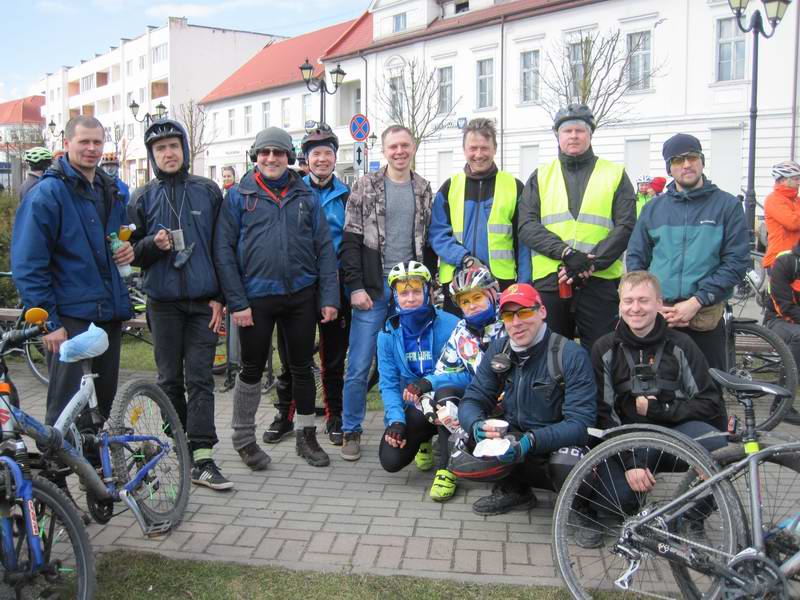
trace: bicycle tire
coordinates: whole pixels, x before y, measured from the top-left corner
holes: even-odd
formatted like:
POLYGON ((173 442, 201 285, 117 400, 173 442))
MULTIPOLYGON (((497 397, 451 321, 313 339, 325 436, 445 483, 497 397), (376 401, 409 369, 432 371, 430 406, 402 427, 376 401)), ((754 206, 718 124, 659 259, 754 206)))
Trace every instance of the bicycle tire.
POLYGON ((48 354, 44 347, 41 336, 25 341, 24 347, 25 359, 30 370, 36 379, 45 385, 49 384, 48 354))
MULTIPOLYGON (((150 523, 170 521, 173 528, 182 520, 189 498, 191 460, 186 436, 176 411, 169 399, 157 385, 148 381, 133 380, 114 399, 109 420, 112 435, 136 434, 153 436, 163 440, 164 436, 171 437, 170 450, 154 467, 139 487, 131 492, 138 502, 144 516, 150 523)), ((114 477, 121 486, 127 483, 142 463, 157 453, 150 442, 129 444, 112 444, 110 450, 114 477)))
MULTIPOLYGON (((704 477, 716 472, 716 466, 707 453, 702 454, 682 437, 648 432, 637 432, 613 438, 591 450, 569 474, 556 501, 553 520, 553 555, 556 568, 573 597, 587 599, 615 590, 613 582, 628 569, 628 562, 613 552, 614 547, 604 543, 601 547, 590 549, 579 547, 574 541, 574 534, 581 525, 576 521, 579 513, 593 521, 593 527, 618 539, 624 520, 642 511, 667 502, 675 497, 675 484, 682 484, 686 477, 684 469, 660 470, 656 473, 657 484, 650 493, 641 494, 633 493, 636 506, 627 509, 622 506, 616 487, 603 484, 603 473, 610 474, 621 454, 638 450, 658 459, 658 464, 667 465, 671 457, 675 466, 680 459, 704 477), (606 517, 601 506, 611 508, 619 514, 606 517)), ((728 482, 721 481, 709 488, 716 508, 702 518, 705 530, 712 533, 715 550, 731 557, 735 554, 737 540, 741 539, 741 514, 734 490, 728 482)), ((688 586, 677 580, 671 586, 662 575, 670 572, 669 562, 646 548, 638 547, 644 557, 632 581, 640 589, 628 591, 633 595, 668 594, 675 598, 692 597, 692 588, 705 587, 711 598, 718 590, 722 582, 697 573, 691 574, 706 580, 688 586)), ((648 527, 654 530, 658 526, 678 543, 687 542, 687 538, 677 538, 672 522, 663 521, 648 527)), ((706 552, 695 547, 693 551, 706 552)))
MULTIPOLYGON (((85 527, 75 507, 54 483, 35 475, 31 478, 32 484, 32 498, 37 517, 45 564, 55 561, 55 573, 34 575, 24 586, 17 597, 27 600, 42 598, 76 598, 80 600, 90 600, 96 597, 96 569, 94 556, 85 527)), ((4 476, 0 476, 0 489, 7 506, 8 515, 12 520, 13 542, 18 568, 30 563, 31 558, 25 526, 26 511, 19 497, 7 498, 4 476)), ((4 571, 0 579, 0 590, 9 590, 13 598, 14 590, 5 583, 6 562, 4 557, 0 570, 4 571)))
MULTIPOLYGON (((786 388, 794 394, 798 385, 798 373, 793 354, 787 344, 775 333, 766 327, 753 323, 734 320, 730 326, 734 337, 733 348, 728 345, 728 371, 747 379, 763 381, 776 384, 786 388)), ((773 430, 780 422, 793 404, 794 396, 774 400, 770 395, 752 400, 756 418, 756 428, 761 431, 773 430)), ((743 408, 732 393, 723 390, 723 395, 729 415, 736 415, 743 424, 744 418, 743 408)))

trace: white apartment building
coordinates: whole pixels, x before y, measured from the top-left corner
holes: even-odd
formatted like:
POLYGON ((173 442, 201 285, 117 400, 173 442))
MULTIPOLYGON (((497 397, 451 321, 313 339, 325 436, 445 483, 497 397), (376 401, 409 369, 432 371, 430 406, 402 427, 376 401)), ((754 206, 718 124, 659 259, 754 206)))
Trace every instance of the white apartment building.
MULTIPOLYGON (((43 78, 40 87, 47 100, 41 112, 47 123, 55 123, 55 134, 50 136, 49 143, 54 150, 61 147, 60 133, 69 119, 79 114, 95 116, 105 125, 107 133, 107 149, 116 148, 121 160, 121 176, 132 186, 143 185, 149 174, 143 139, 145 124, 134 119, 128 107, 133 100, 140 106, 138 116, 139 121, 148 113, 155 115, 157 105, 164 104, 169 116, 180 120, 180 107, 191 100, 197 102, 249 58, 280 37, 261 33, 192 25, 184 18, 171 17, 163 27, 148 27, 146 32, 133 39, 122 38, 118 46, 72 67, 65 66, 43 78)), ((203 172, 202 156, 194 164, 196 173, 203 172)))

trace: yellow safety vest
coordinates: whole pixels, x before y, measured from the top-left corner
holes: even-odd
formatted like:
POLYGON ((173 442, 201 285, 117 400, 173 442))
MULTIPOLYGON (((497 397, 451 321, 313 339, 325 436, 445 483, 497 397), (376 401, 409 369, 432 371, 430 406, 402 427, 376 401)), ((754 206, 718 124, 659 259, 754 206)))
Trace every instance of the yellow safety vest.
MULTIPOLYGON (((560 162, 557 158, 552 163, 539 168, 537 177, 541 204, 540 222, 548 230, 557 235, 566 243, 576 249, 587 253, 594 249, 596 244, 607 237, 614 226, 612 219, 612 205, 615 192, 618 187, 624 171, 624 166, 598 158, 584 193, 578 218, 574 219, 569 209, 569 199, 560 162)), ((557 271, 560 261, 532 251, 533 280, 540 279, 557 271)), ((592 274, 605 279, 615 279, 621 277, 623 270, 622 262, 618 259, 604 270, 592 274)))
MULTIPOLYGON (((516 280, 516 267, 513 243, 513 229, 512 222, 517 200, 517 187, 515 177, 507 172, 498 171, 495 178, 493 202, 487 225, 487 237, 489 256, 489 269, 497 279, 516 280)), ((461 172, 451 178, 448 196, 450 219, 455 239, 462 245, 464 241, 464 205, 466 181, 466 174, 461 172)), ((455 266, 440 259, 439 278, 441 283, 449 282, 454 278, 455 266)))

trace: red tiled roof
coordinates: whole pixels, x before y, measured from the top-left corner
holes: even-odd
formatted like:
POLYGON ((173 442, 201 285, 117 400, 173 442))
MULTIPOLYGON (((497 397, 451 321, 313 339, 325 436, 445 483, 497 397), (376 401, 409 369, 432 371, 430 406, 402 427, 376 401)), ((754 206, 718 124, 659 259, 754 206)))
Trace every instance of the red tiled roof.
POLYGON ((324 55, 322 56, 323 60, 328 56, 341 55, 346 55, 355 52, 372 44, 373 38, 373 20, 372 15, 369 11, 365 11, 333 44, 326 49, 324 55))
POLYGON ((30 96, 10 101, 0 104, 0 124, 11 124, 32 123, 44 125, 45 120, 42 116, 40 110, 45 103, 45 96, 30 96))
POLYGON ((303 81, 299 67, 307 57, 311 64, 315 66, 315 72, 322 71, 323 66, 318 63, 318 59, 330 45, 335 44, 356 20, 352 20, 271 44, 263 49, 208 94, 200 103, 206 104, 224 99, 248 94, 271 88, 283 86, 303 81))

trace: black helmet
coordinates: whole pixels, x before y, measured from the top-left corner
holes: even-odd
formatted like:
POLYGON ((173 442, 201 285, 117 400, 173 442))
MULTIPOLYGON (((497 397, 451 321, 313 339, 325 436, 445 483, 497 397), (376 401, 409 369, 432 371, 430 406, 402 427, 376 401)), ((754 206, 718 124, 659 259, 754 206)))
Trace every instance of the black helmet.
POLYGON ((306 136, 302 139, 301 146, 303 154, 307 157, 311 148, 320 144, 332 144, 334 152, 338 152, 339 142, 338 138, 328 125, 324 123, 319 123, 316 128, 307 132, 306 136))
POLYGON ((166 119, 154 120, 151 125, 146 130, 144 138, 146 147, 149 148, 154 143, 162 139, 173 137, 177 137, 183 140, 185 133, 181 126, 174 121, 166 119))
POLYGON ((560 109, 556 114, 554 120, 553 130, 557 133, 561 124, 567 121, 574 120, 580 120, 586 122, 593 133, 596 127, 595 118, 590 108, 583 104, 571 103, 565 108, 560 109))
POLYGON ((514 462, 503 462, 497 457, 492 457, 478 458, 469 453, 465 448, 454 451, 451 455, 449 461, 448 468, 456 477, 481 482, 493 482, 498 481, 507 477, 515 466, 514 462))

